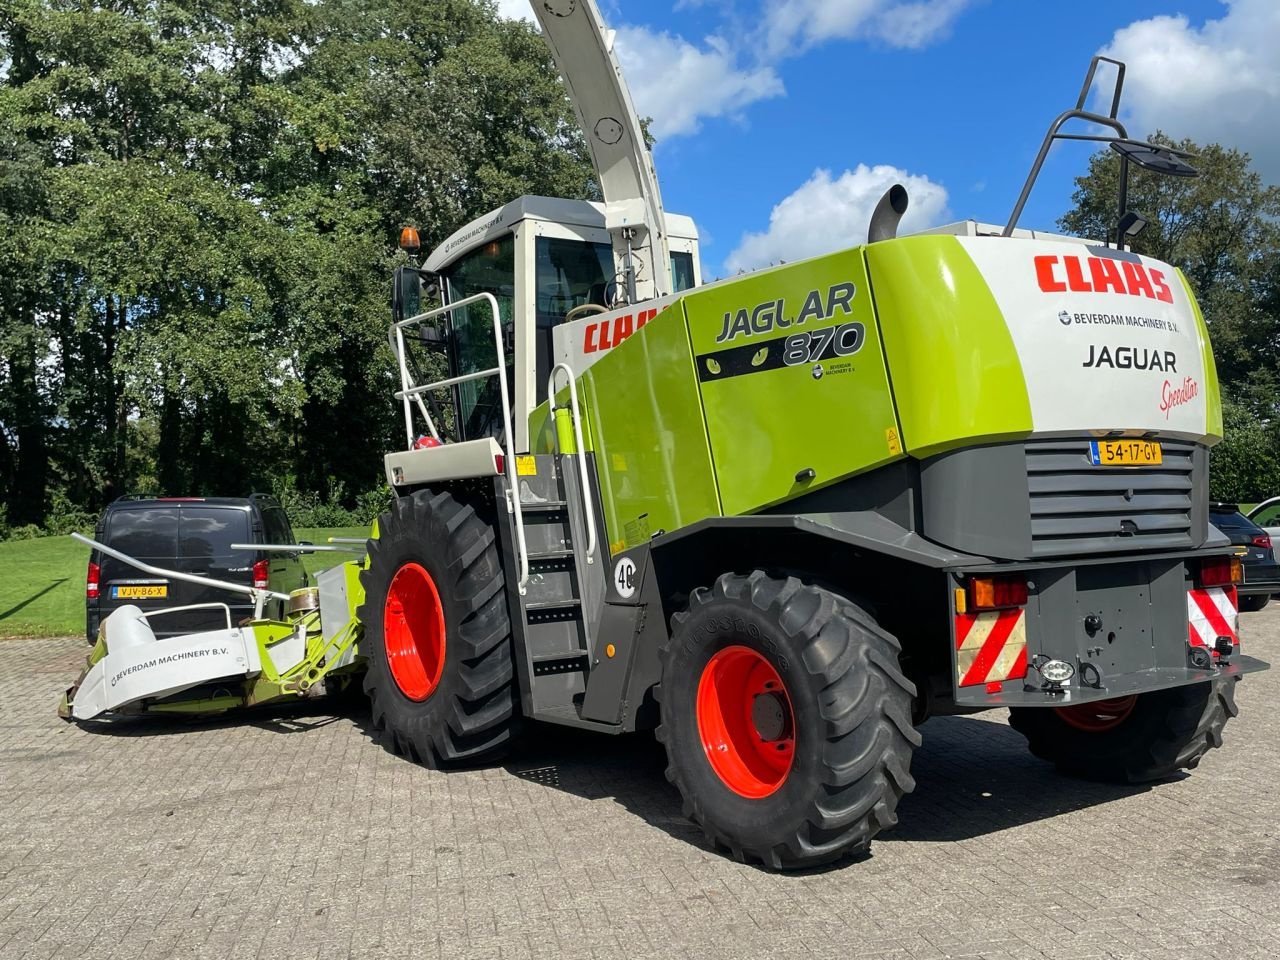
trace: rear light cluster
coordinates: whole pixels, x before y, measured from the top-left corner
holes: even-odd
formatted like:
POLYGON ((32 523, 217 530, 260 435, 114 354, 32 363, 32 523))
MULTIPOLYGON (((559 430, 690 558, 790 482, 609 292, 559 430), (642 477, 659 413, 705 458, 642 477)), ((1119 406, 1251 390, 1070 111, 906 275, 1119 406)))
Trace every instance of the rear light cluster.
POLYGON ((1028 603, 1028 587, 1025 575, 998 576, 972 577, 968 580, 966 595, 968 612, 1019 607, 1028 603))
POLYGON ((1198 586, 1202 588, 1223 587, 1241 583, 1243 579, 1243 568, 1241 560, 1237 557, 1214 557, 1201 560, 1197 580, 1198 586))
POLYGON ((100 567, 97 563, 90 561, 87 569, 85 593, 87 599, 98 599, 100 595, 100 567))
POLYGON ((253 584, 255 589, 267 589, 269 584, 269 560, 257 560, 253 565, 252 571, 253 575, 253 584))
POLYGON ((1266 549, 1272 549, 1272 540, 1270 536, 1266 534, 1252 536, 1251 542, 1253 546, 1266 549))

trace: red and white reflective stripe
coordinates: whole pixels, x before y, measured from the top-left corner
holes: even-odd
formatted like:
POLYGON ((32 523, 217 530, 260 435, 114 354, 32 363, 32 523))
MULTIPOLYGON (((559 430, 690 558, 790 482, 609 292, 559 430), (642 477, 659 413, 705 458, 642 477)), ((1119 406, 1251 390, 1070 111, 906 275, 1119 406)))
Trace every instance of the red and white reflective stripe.
POLYGON ((1008 679, 1025 677, 1027 669, 1025 609, 1016 609, 969 614, 957 614, 955 619, 957 682, 960 687, 991 683, 997 683, 1008 679))
POLYGON ((1189 645, 1214 648, 1217 637, 1229 636, 1234 644, 1239 644, 1237 589, 1233 586, 1224 588, 1195 589, 1188 591, 1188 599, 1189 645))

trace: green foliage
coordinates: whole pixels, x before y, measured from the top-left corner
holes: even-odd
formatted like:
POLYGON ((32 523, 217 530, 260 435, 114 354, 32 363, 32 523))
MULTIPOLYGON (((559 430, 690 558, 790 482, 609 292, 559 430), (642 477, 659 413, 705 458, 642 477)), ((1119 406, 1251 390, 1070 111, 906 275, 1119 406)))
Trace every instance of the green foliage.
POLYGON ((1223 400, 1224 440, 1211 451, 1211 495, 1214 499, 1239 503, 1260 501, 1276 494, 1280 487, 1280 444, 1275 425, 1260 422, 1247 406, 1228 400, 1223 400))
POLYGON ((413 221, 428 248, 468 219, 524 193, 587 197, 596 191, 580 134, 544 43, 528 24, 497 20, 491 3, 316 0, 83 4, 77 0, 14 0, 0 7, 0 142, 0 420, 0 496, 12 524, 74 525, 115 496, 133 491, 238 495, 288 479, 312 519, 330 521, 372 508, 350 493, 380 484, 382 454, 396 443, 395 376, 386 338, 390 278, 399 226, 413 221))
MULTIPOLYGON (((1211 489, 1215 498, 1234 501, 1260 500, 1280 492, 1280 407, 1276 404, 1280 379, 1280 187, 1265 185, 1251 167, 1249 155, 1215 144, 1200 145, 1188 140, 1175 142, 1157 132, 1151 139, 1192 153, 1200 178, 1186 179, 1153 174, 1131 166, 1128 207, 1150 219, 1150 226, 1133 240, 1132 249, 1180 267, 1192 285, 1208 325, 1224 399, 1224 439, 1211 453, 1211 489)), ((1073 209, 1058 221, 1064 231, 1099 239, 1114 235, 1119 178, 1118 156, 1108 149, 1093 155, 1087 175, 1077 178, 1073 209)))

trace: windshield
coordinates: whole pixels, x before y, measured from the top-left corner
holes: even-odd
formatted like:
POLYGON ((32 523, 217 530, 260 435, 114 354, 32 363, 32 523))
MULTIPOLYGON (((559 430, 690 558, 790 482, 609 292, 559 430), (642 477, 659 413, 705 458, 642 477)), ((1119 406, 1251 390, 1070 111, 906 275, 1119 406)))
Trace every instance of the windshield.
MULTIPOLYGON (((444 275, 448 302, 453 303, 482 292, 492 293, 497 300, 500 319, 505 332, 512 323, 514 295, 514 237, 508 234, 486 244, 457 261, 444 275)), ((487 302, 479 301, 452 313, 452 355, 455 377, 496 367, 497 363, 491 312, 487 302)), ((486 435, 501 436, 503 420, 499 402, 499 381, 495 375, 461 384, 456 388, 459 410, 459 426, 462 439, 472 439, 486 435)), ((508 348, 506 358, 508 368, 513 363, 512 351, 508 348)))
POLYGON ((610 244, 571 239, 540 237, 536 241, 536 306, 539 327, 550 326, 561 321, 572 308, 590 303, 606 306, 607 284, 613 274, 612 249, 610 244))

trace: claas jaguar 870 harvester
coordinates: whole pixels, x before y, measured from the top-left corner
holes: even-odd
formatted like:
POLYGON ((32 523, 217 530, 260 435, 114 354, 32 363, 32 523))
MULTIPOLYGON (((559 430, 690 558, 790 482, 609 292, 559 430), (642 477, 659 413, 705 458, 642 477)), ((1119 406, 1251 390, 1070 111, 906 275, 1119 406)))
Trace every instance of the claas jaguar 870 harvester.
MULTIPOLYGON (((1265 664, 1241 654, 1236 612, 1241 563, 1208 519, 1208 450, 1222 436, 1219 390, 1205 322, 1180 271, 1124 247, 1140 218, 1124 206, 1129 166, 1193 176, 1182 154, 1131 139, 1117 118, 1123 65, 1107 115, 1086 110, 1096 58, 1075 107, 1055 120, 1007 226, 964 223, 897 238, 908 195, 894 185, 871 216, 866 245, 704 285, 693 222, 664 212, 649 152, 594 0, 549 0, 532 5, 574 102, 599 177, 604 203, 525 196, 459 230, 425 259, 397 271, 391 339, 399 364, 405 446, 384 459, 395 497, 362 559, 335 580, 345 668, 357 648, 375 724, 391 749, 431 766, 482 763, 504 752, 527 720, 611 733, 655 729, 688 815, 731 854, 778 868, 811 866, 865 850, 912 786, 911 759, 927 716, 1004 707, 1034 753, 1073 775, 1138 782, 1195 766, 1235 714, 1234 684, 1265 664), (1099 125, 1119 158, 1122 179, 1115 236, 1089 242, 1017 229, 1019 215, 1049 147, 1073 118, 1099 125)), ((307 685, 323 675, 326 658, 316 654, 307 685)))

